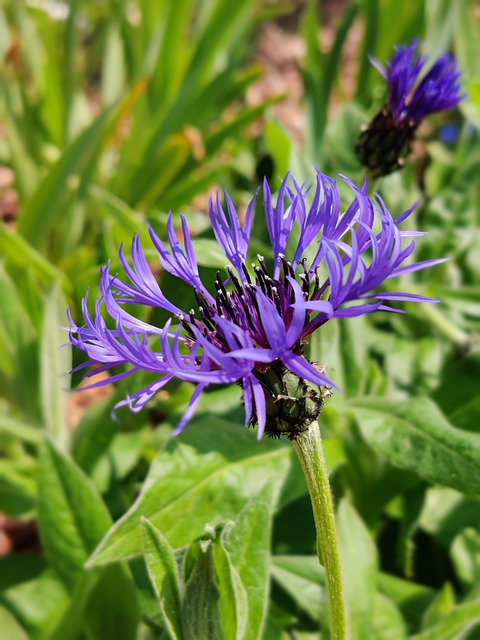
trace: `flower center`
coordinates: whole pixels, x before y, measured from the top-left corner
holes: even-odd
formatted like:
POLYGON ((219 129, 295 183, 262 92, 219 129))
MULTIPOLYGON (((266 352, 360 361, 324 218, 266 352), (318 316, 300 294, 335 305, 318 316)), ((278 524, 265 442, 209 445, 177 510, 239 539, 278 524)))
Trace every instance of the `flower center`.
MULTIPOLYGON (((194 292, 198 307, 198 318, 193 308, 189 313, 189 317, 178 316, 188 335, 194 340, 195 336, 191 326, 195 326, 211 342, 227 353, 231 350, 221 328, 215 320, 219 316, 232 322, 247 332, 255 345, 260 348, 269 348, 269 342, 261 318, 256 294, 260 291, 273 303, 272 313, 277 312, 285 324, 286 330, 290 325, 293 314, 292 305, 295 301, 295 292, 288 278, 295 278, 295 270, 282 254, 280 255, 281 267, 278 279, 273 278, 269 272, 263 256, 257 255, 258 264, 252 265, 254 273, 253 280, 245 265, 241 264, 244 277, 242 282, 229 265, 226 269, 230 278, 223 280, 219 271, 217 271, 215 283, 216 293, 214 303, 208 302, 205 296, 195 287, 194 292)), ((299 276, 302 291, 305 297, 317 297, 321 292, 317 273, 306 271, 304 260, 302 262, 303 272, 299 276)), ((301 351, 301 341, 291 349, 297 352, 301 351)), ((306 311, 305 324, 307 323, 311 314, 306 311)))

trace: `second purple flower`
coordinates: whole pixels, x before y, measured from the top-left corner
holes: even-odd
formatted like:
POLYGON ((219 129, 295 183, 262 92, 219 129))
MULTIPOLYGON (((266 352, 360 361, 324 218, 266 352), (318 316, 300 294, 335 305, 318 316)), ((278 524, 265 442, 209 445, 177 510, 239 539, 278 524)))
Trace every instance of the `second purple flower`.
POLYGON ((388 102, 363 131, 356 148, 358 156, 372 178, 379 177, 393 172, 401 168, 405 158, 409 153, 418 126, 426 116, 455 107, 465 96, 461 94, 460 78, 461 74, 453 57, 446 53, 440 56, 426 73, 427 57, 418 54, 418 43, 415 39, 411 44, 398 46, 385 67, 372 57, 371 60, 388 84, 388 102))

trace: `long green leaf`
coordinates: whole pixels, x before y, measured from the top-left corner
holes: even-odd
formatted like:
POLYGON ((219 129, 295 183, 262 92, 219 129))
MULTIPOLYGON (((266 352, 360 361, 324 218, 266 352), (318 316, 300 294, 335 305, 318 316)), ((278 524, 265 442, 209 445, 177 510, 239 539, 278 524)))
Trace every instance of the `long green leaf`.
POLYGON ((131 579, 123 566, 106 567, 99 571, 86 571, 84 565, 91 552, 108 529, 112 519, 91 480, 63 453, 47 440, 41 452, 40 463, 38 513, 41 538, 48 559, 65 584, 72 598, 66 617, 59 623, 55 638, 65 637, 67 632, 75 638, 81 629, 88 628, 93 637, 112 638, 127 640, 134 637, 138 619, 136 596, 131 579))
POLYGON ((402 402, 384 399, 359 399, 348 402, 348 409, 355 417, 366 440, 373 449, 383 454, 393 465, 413 471, 430 482, 452 487, 470 496, 480 496, 480 476, 478 472, 478 461, 480 457, 480 435, 459 430, 451 425, 432 401, 426 398, 421 397, 402 402))
POLYGON ((172 640, 179 640, 183 639, 182 628, 181 607, 183 595, 183 590, 173 550, 164 536, 147 519, 142 519, 144 555, 150 577, 158 598, 162 618, 168 633, 172 640))
POLYGON ((49 285, 57 280, 61 282, 64 292, 68 294, 72 291, 72 286, 67 276, 44 257, 41 252, 36 249, 17 232, 6 228, 3 224, 0 223, 0 249, 3 256, 7 259, 8 263, 20 269, 31 268, 38 279, 40 283, 49 285))
POLYGON ((224 640, 244 640, 246 629, 250 624, 247 593, 239 574, 233 565, 230 554, 226 551, 226 539, 231 528, 225 526, 217 538, 213 550, 213 558, 217 583, 219 590, 223 626, 224 640))
POLYGON ((110 109, 105 111, 83 132, 73 141, 50 170, 47 176, 37 189, 22 212, 17 230, 36 248, 44 247, 48 235, 55 226, 57 219, 65 209, 65 205, 70 193, 69 180, 93 164, 99 152, 106 132, 112 121, 112 115, 113 111, 110 109))
POLYGON ((47 296, 45 302, 42 332, 40 343, 41 391, 40 396, 44 423, 51 436, 60 441, 66 442, 68 436, 67 423, 67 392, 65 388, 67 377, 72 365, 71 352, 71 346, 61 346, 66 340, 66 332, 60 328, 65 321, 66 302, 61 292, 60 284, 56 283, 47 296))
POLYGON ((91 566, 135 556, 141 552, 140 527, 140 516, 148 518, 154 526, 160 527, 172 546, 179 547, 189 542, 194 534, 201 534, 206 524, 215 524, 222 520, 235 518, 252 495, 264 485, 272 473, 276 475, 278 487, 282 487, 291 462, 291 450, 281 444, 256 440, 255 435, 241 426, 231 424, 215 416, 196 421, 181 436, 170 443, 165 451, 160 454, 153 463, 140 495, 130 510, 115 524, 90 560, 91 566))
POLYGON ((377 562, 375 545, 364 523, 350 503, 345 498, 339 505, 337 515, 338 534, 344 583, 345 595, 349 620, 349 626, 352 640, 362 640, 373 636, 373 616, 375 605, 377 562))
POLYGON ((4 607, 0 605, 0 628, 3 634, 11 640, 29 640, 26 631, 20 625, 14 616, 4 607))
POLYGON ((418 634, 410 636, 410 640, 459 640, 466 637, 464 633, 476 627, 477 632, 480 624, 480 604, 475 602, 473 603, 463 604, 458 606, 450 613, 445 616, 441 622, 418 634))
POLYGON ((21 298, 22 291, 0 264, 0 298, 2 302, 2 313, 0 319, 0 355, 2 359, 2 365, 0 369, 0 378, 2 385, 1 394, 7 397, 15 405, 21 407, 21 411, 34 423, 39 420, 38 367, 38 335, 34 320, 28 313, 21 298))
POLYGON ((267 482, 262 490, 248 502, 238 516, 235 524, 228 536, 227 549, 247 594, 248 602, 248 624, 243 636, 243 640, 261 640, 268 606, 270 562, 270 542, 273 516, 281 487, 281 475, 273 470, 265 468, 267 482))
POLYGON ((206 533, 191 544, 187 551, 185 562, 188 566, 188 579, 186 580, 184 605, 182 610, 183 636, 186 639, 190 637, 200 640, 224 640, 224 634, 220 610, 220 595, 219 586, 216 580, 213 558, 213 553, 217 532, 209 527, 206 533))
POLYGON ((313 620, 320 622, 326 609, 325 577, 323 568, 319 563, 317 556, 293 556, 275 555, 272 561, 272 576, 279 585, 290 595, 301 610, 306 611, 313 620))
POLYGON ((42 438, 41 432, 36 428, 14 417, 2 413, 0 416, 0 434, 7 434, 27 443, 33 445, 37 445, 41 442, 42 438))
POLYGON ((361 4, 363 9, 365 22, 366 26, 360 53, 360 66, 357 78, 357 88, 356 93, 360 102, 365 103, 369 96, 370 92, 370 86, 369 79, 372 72, 372 66, 369 60, 368 55, 375 52, 379 34, 378 26, 380 9, 380 4, 379 0, 362 0, 361 4))
POLYGON ((85 612, 89 637, 94 638, 121 640, 131 640, 137 637, 137 628, 140 615, 135 588, 126 566, 121 563, 102 568, 98 579, 86 605, 85 612))
POLYGON ((92 482, 66 455, 62 453, 50 442, 46 441, 40 456, 39 495, 39 522, 42 541, 49 560, 69 588, 73 589, 83 570, 84 564, 93 550, 110 526, 111 520, 107 510, 92 482))

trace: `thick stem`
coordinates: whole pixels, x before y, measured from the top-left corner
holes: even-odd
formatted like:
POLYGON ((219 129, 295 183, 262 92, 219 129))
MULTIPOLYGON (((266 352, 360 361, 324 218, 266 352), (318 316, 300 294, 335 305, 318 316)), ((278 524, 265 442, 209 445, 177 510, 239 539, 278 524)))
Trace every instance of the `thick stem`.
POLYGON ((319 559, 325 570, 330 612, 331 636, 332 640, 345 640, 347 636, 347 630, 340 561, 336 533, 334 511, 329 482, 328 473, 323 450, 318 422, 314 421, 310 426, 308 430, 299 434, 293 441, 293 445, 299 458, 306 480, 310 495, 317 535, 317 552, 319 559))

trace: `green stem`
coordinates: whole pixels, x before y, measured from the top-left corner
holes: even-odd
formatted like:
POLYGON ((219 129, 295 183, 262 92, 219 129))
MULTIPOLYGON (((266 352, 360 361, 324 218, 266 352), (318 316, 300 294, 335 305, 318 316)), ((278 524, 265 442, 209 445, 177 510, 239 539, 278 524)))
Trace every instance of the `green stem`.
POLYGON ((299 434, 293 441, 293 445, 300 461, 306 480, 310 495, 317 534, 317 552, 319 559, 325 570, 326 582, 330 608, 331 640, 345 640, 347 636, 347 630, 340 561, 336 533, 334 511, 329 482, 328 473, 323 450, 319 425, 316 420, 310 426, 308 430, 299 434))

